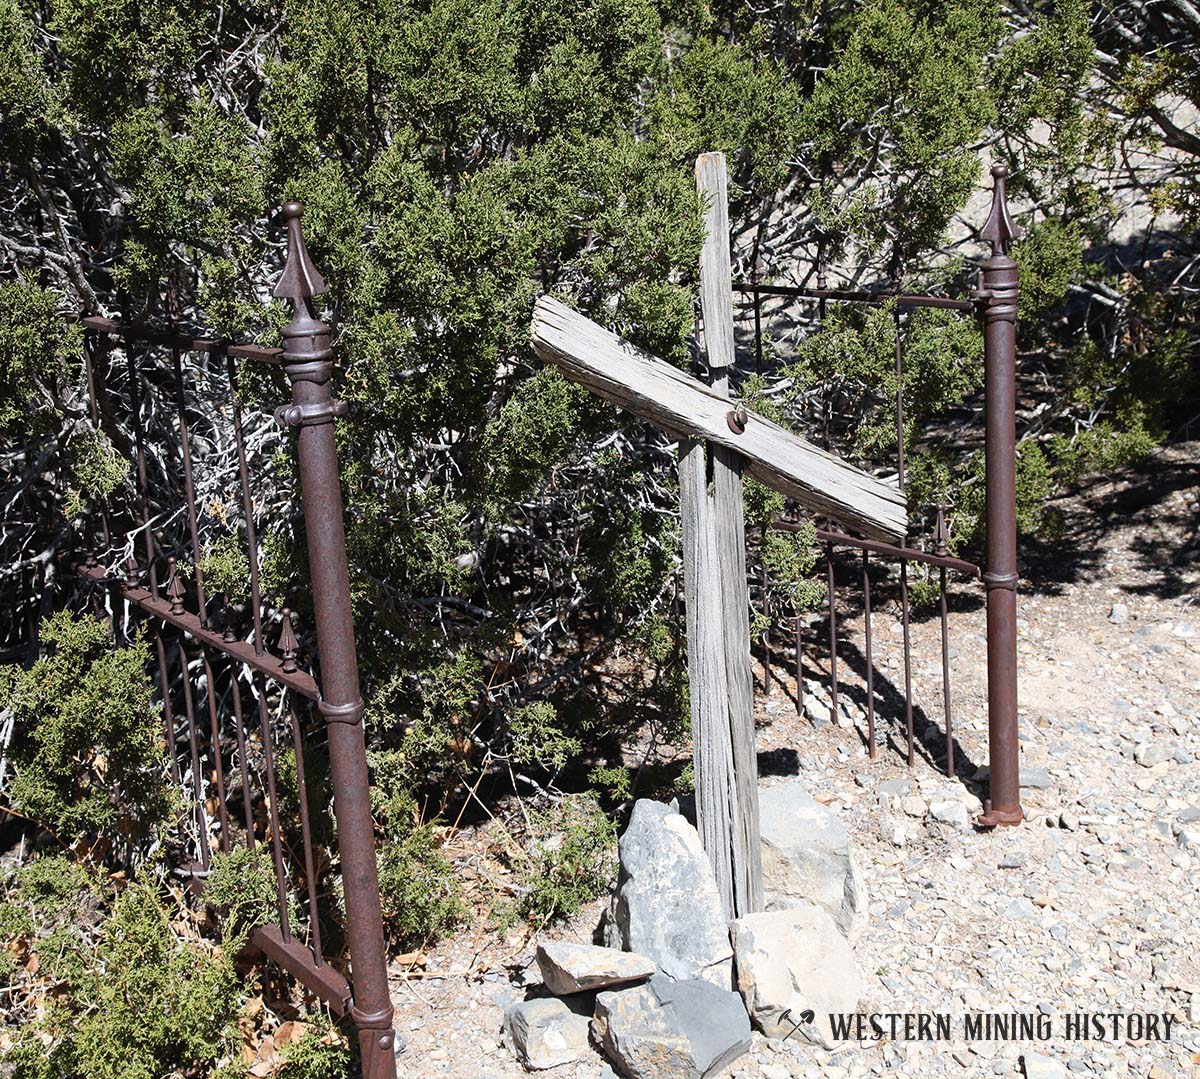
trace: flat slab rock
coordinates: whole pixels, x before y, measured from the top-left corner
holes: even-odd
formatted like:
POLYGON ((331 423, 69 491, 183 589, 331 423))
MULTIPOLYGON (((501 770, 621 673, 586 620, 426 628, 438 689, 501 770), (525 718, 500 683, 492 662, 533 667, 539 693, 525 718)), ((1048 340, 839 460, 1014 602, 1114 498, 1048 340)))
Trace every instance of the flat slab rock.
POLYGON ((829 914, 821 907, 812 904, 806 908, 746 915, 732 923, 739 989, 754 1023, 770 1038, 792 1038, 832 1048, 834 1040, 828 1017, 829 1013, 854 1013, 863 991, 861 976, 849 944, 829 914), (810 1022, 801 1022, 800 1017, 810 1011, 815 1014, 810 1022))
POLYGON ((504 1033, 509 1050, 529 1069, 540 1070, 552 1068, 578 1059, 589 1051, 589 1018, 571 1010, 562 1000, 555 998, 541 998, 515 1002, 506 1009, 504 1017, 504 1033))
POLYGON ((628 827, 620 840, 620 875, 609 945, 650 958, 661 972, 680 981, 699 976, 726 990, 732 989, 732 949, 714 873, 695 827, 667 804, 644 799, 636 801, 628 827))
POLYGON ((651 959, 638 954, 597 946, 564 941, 540 942, 537 951, 537 962, 544 982, 548 990, 558 996, 605 988, 646 978, 655 972, 655 964, 651 959))
POLYGON ((751 1048, 751 1027, 741 997, 699 978, 677 981, 657 973, 644 984, 598 994, 592 1029, 594 1039, 628 1079, 697 1079, 716 1074, 751 1048))

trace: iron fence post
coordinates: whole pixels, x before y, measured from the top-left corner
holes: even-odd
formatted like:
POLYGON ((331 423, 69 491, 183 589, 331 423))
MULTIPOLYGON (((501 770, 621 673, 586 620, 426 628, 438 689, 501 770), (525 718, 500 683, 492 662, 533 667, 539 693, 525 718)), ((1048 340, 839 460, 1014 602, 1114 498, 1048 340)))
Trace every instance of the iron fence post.
POLYGON ((327 289, 308 256, 301 232, 302 205, 292 201, 283 208, 288 230, 288 257, 273 295, 292 301, 294 316, 283 330, 282 364, 291 386, 291 403, 276 410, 278 422, 297 429, 299 466, 320 664, 320 712, 327 724, 330 766, 344 893, 353 990, 351 1014, 358 1031, 365 1079, 395 1079, 393 1010, 389 995, 364 732, 351 607, 340 484, 333 420, 345 410, 332 398, 330 328, 315 316, 311 299, 327 289))
POLYGON ((1016 343, 1015 338, 1019 283, 1017 263, 1009 256, 1009 246, 1020 234, 1008 212, 1005 187, 1006 169, 999 164, 991 169, 994 182, 992 210, 980 236, 992 246, 991 256, 982 264, 977 295, 984 327, 985 348, 986 490, 986 597, 989 734, 989 797, 981 825, 1018 825, 1023 819, 1020 792, 1017 699, 1017 638, 1016 589, 1018 584, 1016 521, 1016 343))

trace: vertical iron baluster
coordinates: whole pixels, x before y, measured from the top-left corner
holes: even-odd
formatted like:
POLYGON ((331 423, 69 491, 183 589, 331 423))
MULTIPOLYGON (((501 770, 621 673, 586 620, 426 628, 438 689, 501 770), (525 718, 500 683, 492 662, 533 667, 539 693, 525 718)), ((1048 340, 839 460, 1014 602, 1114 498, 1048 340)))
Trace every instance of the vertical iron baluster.
MULTIPOLYGON (((96 390, 93 350, 96 339, 95 335, 85 332, 83 350, 89 407, 93 430, 100 433, 99 413, 96 390)), ((107 508, 102 500, 100 507, 101 535, 106 553, 111 547, 111 535, 107 508)))
POLYGON ((901 598, 904 662, 906 739, 907 743, 907 763, 910 768, 915 764, 914 730, 911 675, 911 659, 907 560, 902 558, 900 565, 901 598))
POLYGON ((250 766, 245 735, 241 693, 239 681, 239 673, 232 661, 229 666, 231 686, 231 691, 240 766, 243 806, 248 848, 253 850, 255 846, 253 806, 250 785, 250 766))
POLYGON ((177 756, 177 735, 171 702, 170 688, 165 649, 161 632, 155 632, 155 645, 159 674, 160 689, 163 702, 164 727, 168 751, 170 758, 171 776, 177 786, 182 786, 182 779, 177 756))
POLYGON ((254 674, 254 686, 257 697, 267 785, 269 824, 271 836, 271 845, 277 885, 277 896, 281 935, 285 942, 291 938, 287 904, 287 878, 283 860, 281 831, 278 804, 271 724, 267 705, 265 683, 261 674, 254 674))
POLYGON ((797 715, 804 715, 805 691, 803 673, 803 626, 802 615, 798 610, 794 619, 795 643, 795 672, 797 688, 796 703, 797 715))
POLYGON ((830 665, 832 720, 836 725, 838 717, 838 689, 837 656, 838 639, 837 634, 835 576, 832 544, 826 544, 827 568, 827 583, 829 610, 830 665))
MULTIPOLYGON (((947 766, 948 775, 953 778, 955 774, 949 660, 947 586, 947 569, 942 565, 939 570, 941 635, 943 688, 947 766)), ((935 552, 940 556, 945 557, 949 555, 948 538, 943 507, 938 505, 935 529, 935 552)))
POLYGON ((771 643, 770 639, 771 625, 771 614, 768 571, 765 559, 765 554, 769 525, 764 523, 762 527, 762 537, 761 578, 763 609, 765 625, 763 636, 764 659, 763 664, 763 693, 769 695, 771 688, 771 643))
POLYGON ((898 485, 903 493, 905 487, 904 430, 903 384, 904 334, 907 322, 906 314, 897 303, 894 309, 895 343, 896 409, 898 485))
POLYGON ((297 786, 309 907, 311 947, 315 961, 319 967, 323 963, 317 894, 317 884, 309 815, 300 722, 294 705, 288 693, 286 704, 289 712, 297 776, 297 786))
POLYGON ((137 488, 139 497, 144 535, 144 542, 147 561, 149 588, 152 598, 159 599, 154 536, 151 531, 149 505, 147 490, 148 484, 141 416, 141 394, 136 365, 131 344, 126 342, 125 347, 135 442, 137 488))
POLYGON ((176 402, 182 451, 184 485, 188 514, 188 520, 200 624, 207 628, 209 624, 206 596, 202 566, 202 553, 200 548, 188 427, 186 417, 186 403, 180 349, 172 348, 172 357, 174 372, 176 402))
POLYGON ((862 552, 862 577, 863 581, 866 681, 868 720, 868 750, 870 759, 876 759, 875 709, 873 671, 871 611, 871 591, 869 571, 869 552, 864 548, 862 552))
POLYGON ((233 426, 238 462, 239 483, 241 491, 243 511, 246 523, 246 532, 249 561, 254 648, 257 655, 264 654, 259 573, 259 564, 253 503, 250 489, 241 411, 237 393, 236 368, 232 357, 226 356, 227 370, 231 397, 233 426))
POLYGON ((186 638, 181 634, 178 639, 178 656, 180 664, 188 729, 189 746, 192 769, 192 783, 196 809, 196 821, 199 833, 202 867, 207 871, 211 858, 211 850, 209 842, 207 818, 204 805, 201 767, 192 690, 185 642, 186 638))
POLYGON ((228 853, 230 847, 229 826, 220 727, 217 704, 215 680, 207 649, 202 646, 201 653, 207 692, 207 707, 209 716, 213 755, 215 764, 219 819, 221 830, 219 841, 222 852, 228 853))

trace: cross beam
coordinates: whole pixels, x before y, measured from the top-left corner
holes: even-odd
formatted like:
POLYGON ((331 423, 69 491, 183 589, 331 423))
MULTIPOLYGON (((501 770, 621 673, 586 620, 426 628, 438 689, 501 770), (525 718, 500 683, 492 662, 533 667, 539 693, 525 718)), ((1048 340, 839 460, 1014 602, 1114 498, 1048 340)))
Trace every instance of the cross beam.
POLYGON ((894 542, 903 538, 907 524, 906 500, 897 487, 872 476, 755 413, 743 413, 731 422, 729 415, 733 406, 728 398, 691 375, 638 348, 553 298, 545 295, 535 305, 532 327, 532 344, 538 357, 557 366, 566 376, 613 403, 675 435, 703 439, 743 456, 746 473, 818 514, 853 529, 868 538, 894 542))

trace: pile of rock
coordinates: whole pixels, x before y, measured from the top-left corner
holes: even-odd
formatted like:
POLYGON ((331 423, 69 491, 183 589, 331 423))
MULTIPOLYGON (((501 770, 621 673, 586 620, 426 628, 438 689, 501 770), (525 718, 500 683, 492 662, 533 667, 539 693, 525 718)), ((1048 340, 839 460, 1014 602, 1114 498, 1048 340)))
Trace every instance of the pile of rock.
POLYGON ((620 878, 604 931, 606 946, 543 941, 536 957, 546 990, 555 995, 513 1003, 505 1015, 505 1036, 511 1050, 528 1068, 545 1070, 587 1054, 590 1037, 622 1075, 638 1079, 700 1079, 721 1070, 750 1048, 751 1020, 768 1036, 833 1044, 826 1013, 854 1011, 862 990, 848 936, 861 921, 866 901, 845 828, 794 780, 760 792, 767 911, 726 923, 715 878, 696 831, 675 806, 639 800, 620 843, 620 878))

